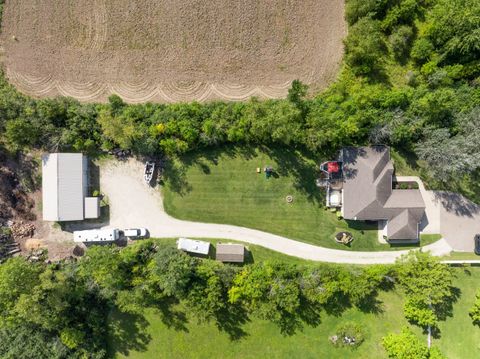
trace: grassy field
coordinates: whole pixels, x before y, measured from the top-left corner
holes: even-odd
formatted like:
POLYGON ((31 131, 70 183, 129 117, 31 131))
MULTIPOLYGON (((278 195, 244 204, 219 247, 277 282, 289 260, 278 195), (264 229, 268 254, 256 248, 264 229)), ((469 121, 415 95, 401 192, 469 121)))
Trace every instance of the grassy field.
MULTIPOLYGON (((386 358, 380 339, 389 332, 398 332, 403 325, 408 325, 403 316, 403 297, 397 291, 380 293, 379 299, 383 304, 380 313, 365 313, 353 308, 348 310, 338 317, 324 314, 319 325, 315 327, 305 327, 303 331, 287 337, 281 335, 275 326, 265 321, 251 318, 242 327, 244 334, 239 340, 231 340, 227 334, 219 331, 213 323, 200 324, 188 315, 188 309, 179 304, 176 315, 177 321, 172 321, 170 317, 162 318, 158 310, 148 309, 144 318, 125 316, 115 312, 110 316, 111 334, 109 344, 111 357, 120 358, 146 359, 155 358, 289 358, 293 357, 310 358, 386 358), (333 334, 336 327, 348 321, 359 323, 365 330, 365 342, 356 350, 335 348, 328 341, 328 337, 333 334)), ((479 287, 480 268, 457 269, 458 273, 455 283, 460 292, 459 300, 453 305, 453 316, 441 323, 441 336, 433 340, 433 344, 437 346, 451 359, 471 359, 480 357, 480 329, 473 326, 468 315, 468 310, 473 303, 475 290, 479 287)), ((419 328, 413 327, 415 333, 426 341, 426 337, 419 328)))
MULTIPOLYGON (((196 221, 231 224, 262 230, 294 239, 330 248, 350 250, 384 250, 409 248, 404 246, 397 247, 379 243, 377 237, 377 226, 353 221, 338 220, 336 214, 324 208, 325 194, 315 186, 320 159, 304 153, 288 149, 260 149, 224 148, 220 150, 209 150, 185 156, 176 162, 167 170, 164 189, 164 201, 166 212, 177 218, 196 221), (333 238, 336 232, 345 230, 350 231, 355 238, 350 247, 335 243, 333 238), (267 180, 265 174, 256 172, 257 168, 263 169, 267 165, 272 166, 276 173, 267 180), (286 195, 293 195, 293 203, 287 203, 286 195)), ((422 245, 430 243, 437 237, 422 237, 422 245)))

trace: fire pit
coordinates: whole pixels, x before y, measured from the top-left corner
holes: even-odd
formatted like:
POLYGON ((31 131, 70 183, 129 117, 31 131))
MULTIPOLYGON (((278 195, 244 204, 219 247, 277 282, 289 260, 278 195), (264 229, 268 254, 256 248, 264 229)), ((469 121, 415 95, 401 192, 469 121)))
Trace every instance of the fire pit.
POLYGON ((349 232, 338 232, 335 236, 335 241, 338 243, 342 244, 347 245, 353 241, 353 235, 349 232))

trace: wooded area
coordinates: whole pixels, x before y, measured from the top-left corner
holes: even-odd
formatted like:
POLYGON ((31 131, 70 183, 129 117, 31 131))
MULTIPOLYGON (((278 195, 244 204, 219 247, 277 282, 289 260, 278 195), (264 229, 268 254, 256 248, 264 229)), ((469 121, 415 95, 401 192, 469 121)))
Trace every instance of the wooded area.
POLYGON ((339 315, 353 306, 367 313, 380 310, 380 303, 377 299, 379 292, 392 290, 396 286, 406 294, 405 316, 424 329, 429 325, 436 327, 439 320, 444 320, 456 297, 452 279, 453 270, 429 255, 421 252, 410 253, 393 266, 344 267, 339 265, 319 264, 300 265, 276 261, 265 261, 243 266, 227 265, 208 259, 194 258, 176 249, 174 244, 148 240, 125 248, 106 246, 91 247, 80 261, 57 264, 31 263, 21 257, 10 259, 0 266, 0 357, 34 358, 35 350, 40 350, 40 357, 81 357, 102 358, 106 356, 106 340, 109 328, 107 324, 108 314, 112 309, 131 315, 142 315, 147 308, 157 308, 163 321, 174 327, 181 324, 183 314, 176 311, 175 306, 180 301, 198 321, 214 323, 220 331, 227 333, 233 341, 245 335, 242 328, 251 316, 264 319, 275 324, 283 335, 290 336, 308 326, 320 326, 322 313, 339 315))

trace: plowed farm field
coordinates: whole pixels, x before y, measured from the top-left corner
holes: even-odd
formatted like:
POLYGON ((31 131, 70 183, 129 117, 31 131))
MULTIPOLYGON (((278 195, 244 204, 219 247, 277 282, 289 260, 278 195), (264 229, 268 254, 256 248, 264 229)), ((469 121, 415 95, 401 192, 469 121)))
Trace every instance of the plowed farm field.
POLYGON ((285 96, 292 80, 299 79, 317 89, 325 87, 337 74, 343 51, 342 40, 346 33, 343 0, 90 0, 6 0, 3 17, 1 43, 5 53, 4 65, 8 79, 21 91, 35 97, 70 96, 83 101, 105 101, 110 94, 115 93, 131 103, 151 101, 162 102, 225 100, 243 100, 252 96, 263 98, 277 98, 285 96))

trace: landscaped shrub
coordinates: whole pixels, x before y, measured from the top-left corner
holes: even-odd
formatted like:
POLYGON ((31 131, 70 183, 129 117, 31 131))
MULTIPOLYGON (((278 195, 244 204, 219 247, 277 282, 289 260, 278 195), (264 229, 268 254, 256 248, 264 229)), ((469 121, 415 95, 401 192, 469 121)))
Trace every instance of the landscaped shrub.
POLYGON ((336 346, 345 347, 355 348, 361 345, 364 340, 364 335, 363 330, 360 325, 352 322, 348 322, 340 326, 335 330, 335 334, 329 338, 332 344, 336 346))

